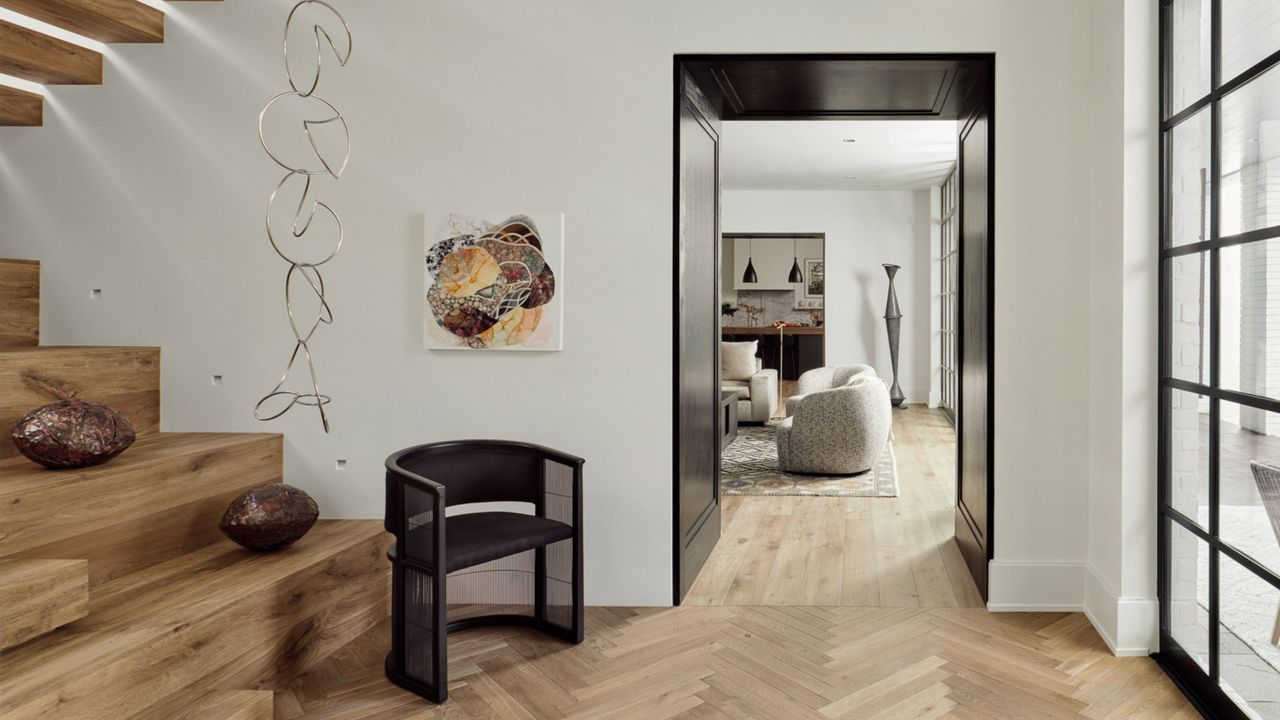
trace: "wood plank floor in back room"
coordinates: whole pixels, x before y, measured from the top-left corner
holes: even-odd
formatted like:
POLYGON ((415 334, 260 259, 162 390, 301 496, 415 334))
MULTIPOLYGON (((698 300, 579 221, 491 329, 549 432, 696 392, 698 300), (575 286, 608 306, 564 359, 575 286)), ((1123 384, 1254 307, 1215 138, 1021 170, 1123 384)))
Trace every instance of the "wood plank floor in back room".
POLYGON ((692 605, 789 605, 923 607, 983 607, 982 601, 953 540, 955 436, 952 426, 940 412, 920 405, 894 411, 894 448, 901 492, 898 498, 868 498, 725 496, 722 537, 685 602, 692 605))

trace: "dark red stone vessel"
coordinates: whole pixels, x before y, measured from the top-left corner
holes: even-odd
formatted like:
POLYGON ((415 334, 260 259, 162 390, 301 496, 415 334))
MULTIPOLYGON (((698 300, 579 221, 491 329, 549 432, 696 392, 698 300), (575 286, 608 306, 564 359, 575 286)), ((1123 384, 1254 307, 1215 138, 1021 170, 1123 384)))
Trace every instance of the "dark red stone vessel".
POLYGON ((134 429, 129 421, 112 408, 94 402, 72 399, 50 404, 32 411, 17 422, 12 431, 12 441, 21 454, 33 461, 50 469, 82 468, 103 463, 117 456, 131 445, 136 437, 134 429))
POLYGON ((229 538, 238 544, 253 551, 266 552, 282 549, 304 536, 318 519, 318 504, 301 489, 285 484, 271 484, 252 489, 239 496, 229 505, 219 525, 220 530, 229 538))

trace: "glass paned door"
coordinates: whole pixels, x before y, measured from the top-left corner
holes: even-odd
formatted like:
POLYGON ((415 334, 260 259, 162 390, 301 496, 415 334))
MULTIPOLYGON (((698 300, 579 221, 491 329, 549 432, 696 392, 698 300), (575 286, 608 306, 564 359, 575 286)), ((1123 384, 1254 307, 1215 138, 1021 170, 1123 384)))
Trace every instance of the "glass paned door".
POLYGON ((1161 87, 1162 109, 1160 252, 1160 661, 1203 706, 1222 718, 1280 718, 1280 0, 1161 0, 1161 87))
POLYGON ((940 344, 941 348, 940 371, 941 390, 939 408, 955 424, 955 410, 958 404, 957 363, 958 238, 957 185, 956 173, 954 168, 941 187, 940 258, 940 344))

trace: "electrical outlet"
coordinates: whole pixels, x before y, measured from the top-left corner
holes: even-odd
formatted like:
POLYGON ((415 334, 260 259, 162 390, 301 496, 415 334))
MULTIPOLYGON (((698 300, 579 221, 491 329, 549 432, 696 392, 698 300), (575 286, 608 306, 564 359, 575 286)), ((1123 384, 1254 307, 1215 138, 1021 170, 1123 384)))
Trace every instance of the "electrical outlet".
POLYGON ((101 298, 102 294, 102 290, 99 288, 91 289, 91 293, 90 295, 91 299, 97 299, 101 298))
POLYGON ((215 374, 211 376, 211 385, 215 386, 219 386, 223 384, 223 376, 219 374, 215 374))
POLYGON ((340 471, 345 470, 347 463, 347 459, 336 459, 336 469, 340 471))

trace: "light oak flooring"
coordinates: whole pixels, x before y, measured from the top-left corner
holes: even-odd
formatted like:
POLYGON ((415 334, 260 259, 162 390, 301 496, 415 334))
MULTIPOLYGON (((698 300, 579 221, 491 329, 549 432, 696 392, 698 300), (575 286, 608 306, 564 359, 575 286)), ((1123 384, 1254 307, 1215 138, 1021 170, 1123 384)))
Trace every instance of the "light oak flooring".
POLYGON ((1151 659, 1113 657, 1082 613, 986 613, 981 602, 951 539, 954 441, 945 417, 915 406, 895 413, 901 498, 726 498, 724 535, 684 606, 677 608, 588 608, 586 640, 576 647, 521 628, 489 628, 464 631, 449 638, 450 701, 437 707, 386 682, 382 665, 391 640, 386 622, 347 646, 275 695, 276 720, 546 719, 577 718, 633 720, 787 720, 952 718, 970 720, 1090 718, 1094 720, 1190 720, 1199 716, 1151 659))
POLYGON ((955 438, 953 427, 940 412, 920 405, 894 411, 894 443, 901 492, 898 498, 874 498, 725 496, 722 537, 685 601, 692 605, 783 605, 929 607, 983 607, 983 603, 953 539, 955 438))
POLYGON ((589 608, 586 641, 574 647, 526 629, 495 628, 464 631, 449 638, 450 700, 437 707, 386 682, 382 665, 389 642, 386 623, 350 644, 275 695, 276 720, 497 719, 549 720, 558 718, 720 720, 825 720, 835 718, 1061 719, 1065 718, 1187 720, 1199 717, 1149 658, 1113 658, 1081 613, 990 614, 980 609, 777 607, 589 608))

